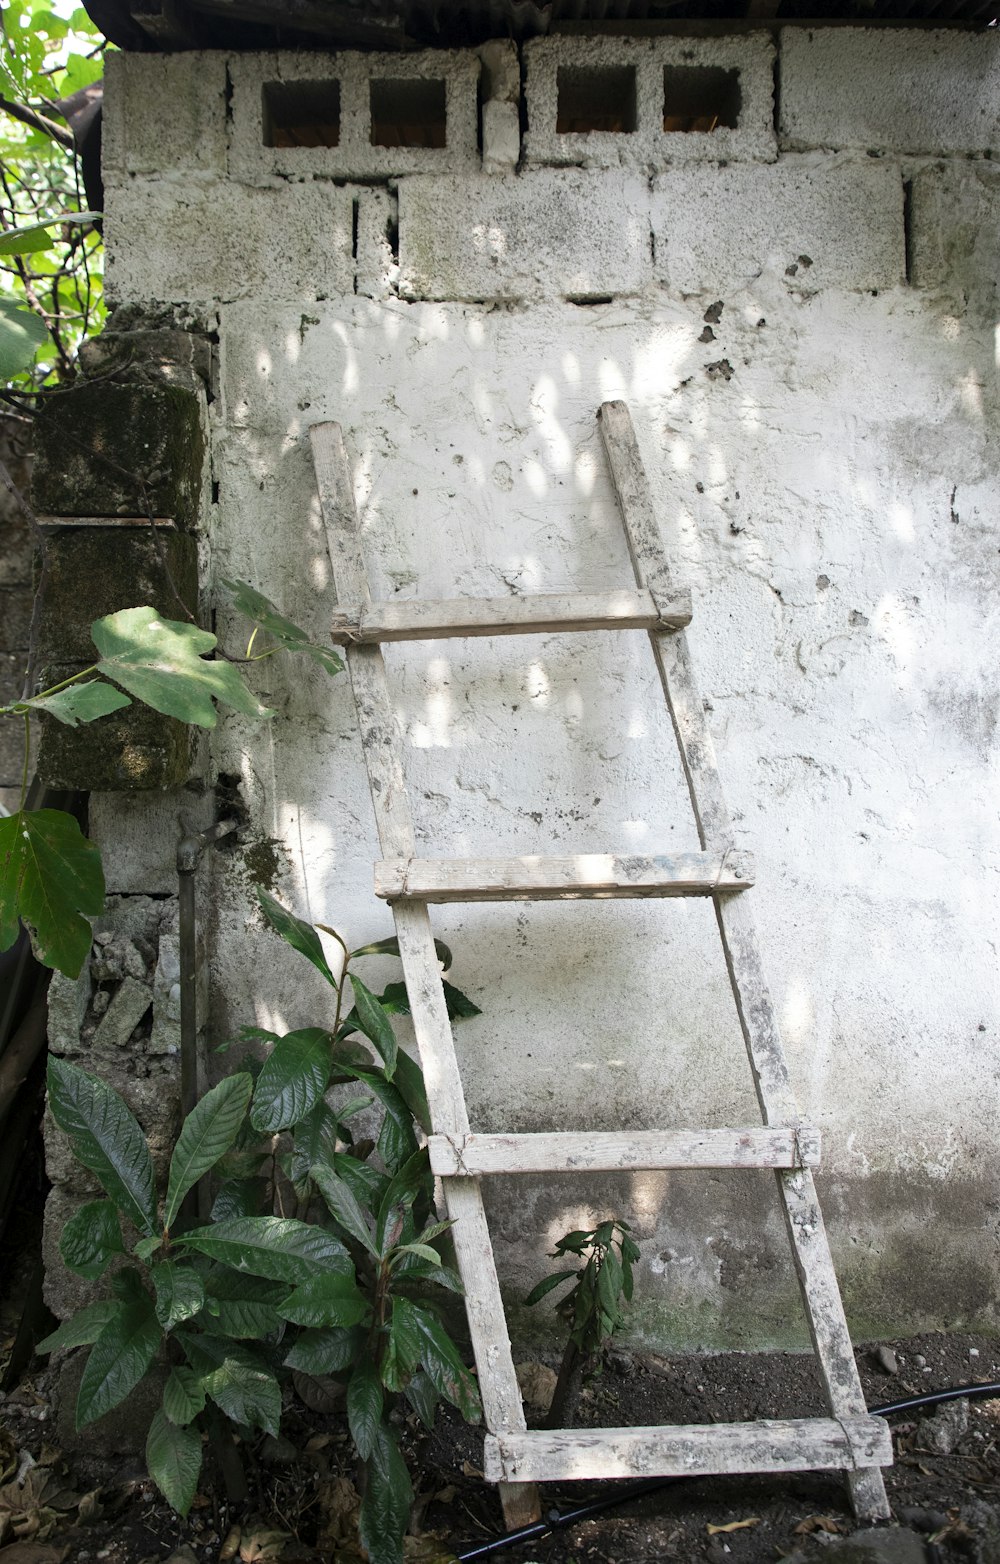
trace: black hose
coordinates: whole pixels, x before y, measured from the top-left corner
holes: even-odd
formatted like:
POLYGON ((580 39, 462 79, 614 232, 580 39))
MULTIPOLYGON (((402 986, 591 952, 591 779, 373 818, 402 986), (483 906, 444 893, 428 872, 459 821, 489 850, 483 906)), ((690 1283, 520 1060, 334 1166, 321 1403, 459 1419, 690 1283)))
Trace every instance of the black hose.
MULTIPOLYGON (((670 1485, 694 1480, 686 1477, 666 1477, 646 1480, 621 1492, 566 1512, 551 1511, 546 1519, 489 1541, 458 1555, 459 1564, 486 1558, 496 1552, 565 1528, 608 1509, 622 1506, 633 1499, 654 1493, 670 1485)), ((1000 1382, 977 1383, 928 1392, 896 1402, 869 1408, 869 1415, 886 1417, 901 1412, 964 1398, 1000 1397, 1000 1382)))

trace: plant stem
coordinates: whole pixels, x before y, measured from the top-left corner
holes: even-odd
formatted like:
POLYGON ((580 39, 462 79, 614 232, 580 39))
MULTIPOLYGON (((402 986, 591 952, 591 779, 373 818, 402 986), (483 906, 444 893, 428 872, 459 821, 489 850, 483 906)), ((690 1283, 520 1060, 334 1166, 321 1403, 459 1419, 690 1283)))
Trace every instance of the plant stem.
POLYGON ((551 1406, 542 1424, 545 1429, 552 1429, 564 1426, 564 1412, 569 1398, 572 1382, 580 1357, 579 1349, 572 1340, 568 1340, 563 1353, 551 1406))
POLYGON ((24 716, 25 735, 24 746, 24 756, 21 786, 18 809, 18 815, 24 810, 28 787, 30 754, 30 714, 25 711, 24 716))

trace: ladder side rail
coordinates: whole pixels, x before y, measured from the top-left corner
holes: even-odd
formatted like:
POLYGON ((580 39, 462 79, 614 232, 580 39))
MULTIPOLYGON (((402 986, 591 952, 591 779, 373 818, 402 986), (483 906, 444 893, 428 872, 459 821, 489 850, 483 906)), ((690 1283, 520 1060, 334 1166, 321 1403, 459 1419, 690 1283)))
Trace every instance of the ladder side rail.
MULTIPOLYGON (((807 1319, 830 1409, 835 1417, 864 1415, 866 1406, 824 1226, 810 1172, 775 1173, 807 1319)), ((798 1121, 774 1007, 763 972, 754 920, 747 898, 720 894, 713 900, 732 990, 765 1125, 798 1121)), ((703 849, 727 850, 733 846, 732 826, 685 635, 652 631, 650 638, 676 737, 703 849)), ((655 596, 673 591, 648 482, 628 408, 623 402, 608 402, 600 408, 601 432, 619 502, 637 585, 648 586, 655 596)), ((858 1514, 880 1519, 890 1514, 880 1469, 847 1472, 852 1501, 858 1514)))
MULTIPOLYGON (((478 1180, 444 1181, 445 1197, 453 1232, 486 1420, 491 1431, 524 1432, 526 1423, 514 1366, 487 1221, 478 1180)), ((393 911, 433 1127, 437 1132, 467 1134, 469 1123, 427 906, 412 902, 394 907, 393 911)), ((380 845, 385 857, 412 856, 415 850, 413 824, 405 789, 401 745, 390 701, 384 659, 379 646, 348 646, 346 657, 356 701, 363 748, 380 845)), ((340 424, 326 422, 310 431, 322 512, 338 599, 359 612, 371 601, 346 455, 340 424)), ((511 1529, 532 1523, 540 1517, 540 1501, 534 1484, 503 1484, 499 1488, 505 1519, 511 1529)))

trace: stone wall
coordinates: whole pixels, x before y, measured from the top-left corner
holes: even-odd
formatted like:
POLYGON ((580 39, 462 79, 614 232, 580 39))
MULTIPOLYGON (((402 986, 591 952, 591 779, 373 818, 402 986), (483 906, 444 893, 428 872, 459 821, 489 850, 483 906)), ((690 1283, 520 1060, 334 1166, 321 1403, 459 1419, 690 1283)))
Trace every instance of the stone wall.
MULTIPOLYGON (((18 502, 5 488, 0 488, 0 705, 21 698, 27 663, 32 604, 33 543, 28 522, 18 502)), ((24 496, 28 493, 30 476, 31 425, 29 420, 10 414, 0 418, 0 456, 16 486, 24 496)), ((16 810, 19 801, 24 761, 22 722, 9 719, 0 723, 0 805, 10 811, 16 810)))
MULTIPOLYGON (((997 567, 996 312, 1000 43, 993 34, 834 28, 704 39, 563 36, 458 55, 110 57, 106 138, 108 289, 118 321, 158 311, 212 339, 207 464, 198 521, 205 602, 219 576, 245 576, 321 636, 334 604, 307 436, 317 420, 344 425, 375 596, 442 597, 629 585, 630 570, 594 415, 604 398, 629 402, 678 579, 694 591, 693 644, 740 844, 757 854, 756 912, 798 1098, 825 1135, 822 1189, 851 1322, 859 1334, 996 1321, 997 1106, 997 567)), ((457 951, 455 979, 483 1008, 458 1034, 474 1127, 518 1129, 754 1123, 757 1113, 709 907, 698 903, 611 903, 441 909, 434 927, 457 951)), ((619 635, 394 648, 388 660, 421 846, 430 854, 658 851, 697 846, 673 741, 644 637, 619 635)), ((275 660, 254 675, 276 719, 261 730, 227 718, 213 736, 211 766, 246 813, 240 847, 215 864, 211 920, 213 1041, 249 1020, 280 1030, 320 1019, 325 996, 256 915, 253 884, 262 879, 301 914, 338 925, 352 945, 387 934, 390 914, 371 895, 376 840, 348 682, 275 660)), ((560 1231, 613 1213, 633 1221, 644 1254, 632 1321, 637 1336, 684 1345, 798 1343, 805 1337, 768 1175, 653 1175, 591 1181, 512 1180, 491 1193, 502 1280, 516 1305, 560 1231)), ((105 791, 92 806, 116 893, 168 890, 175 800, 105 791)), ((218 628, 235 651, 242 631, 219 605, 218 628)), ((543 1323, 514 1313, 519 1340, 543 1323)))

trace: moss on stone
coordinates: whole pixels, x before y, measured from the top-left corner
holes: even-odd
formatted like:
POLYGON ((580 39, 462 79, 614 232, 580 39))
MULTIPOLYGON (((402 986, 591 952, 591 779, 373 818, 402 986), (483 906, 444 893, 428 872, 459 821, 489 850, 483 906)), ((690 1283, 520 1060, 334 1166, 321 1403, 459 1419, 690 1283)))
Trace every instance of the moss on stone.
POLYGON ((108 526, 67 526, 50 532, 47 551, 48 572, 39 625, 39 658, 44 662, 93 662, 96 653, 89 629, 94 620, 125 608, 149 604, 167 619, 185 618, 178 596, 194 612, 198 601, 198 568, 196 539, 170 528, 158 528, 156 538, 149 526, 108 526))
POLYGON ((37 417, 32 491, 35 510, 43 514, 106 517, 152 513, 190 527, 197 519, 205 451, 198 396, 184 388, 159 385, 84 383, 47 402, 37 417))
MULTIPOLYGON (((187 780, 191 765, 192 737, 187 725, 134 701, 132 705, 74 729, 43 716, 36 768, 40 778, 51 786, 82 791, 128 792, 179 787, 187 780)), ((51 665, 43 671, 47 685, 72 676, 82 665, 51 665)))

